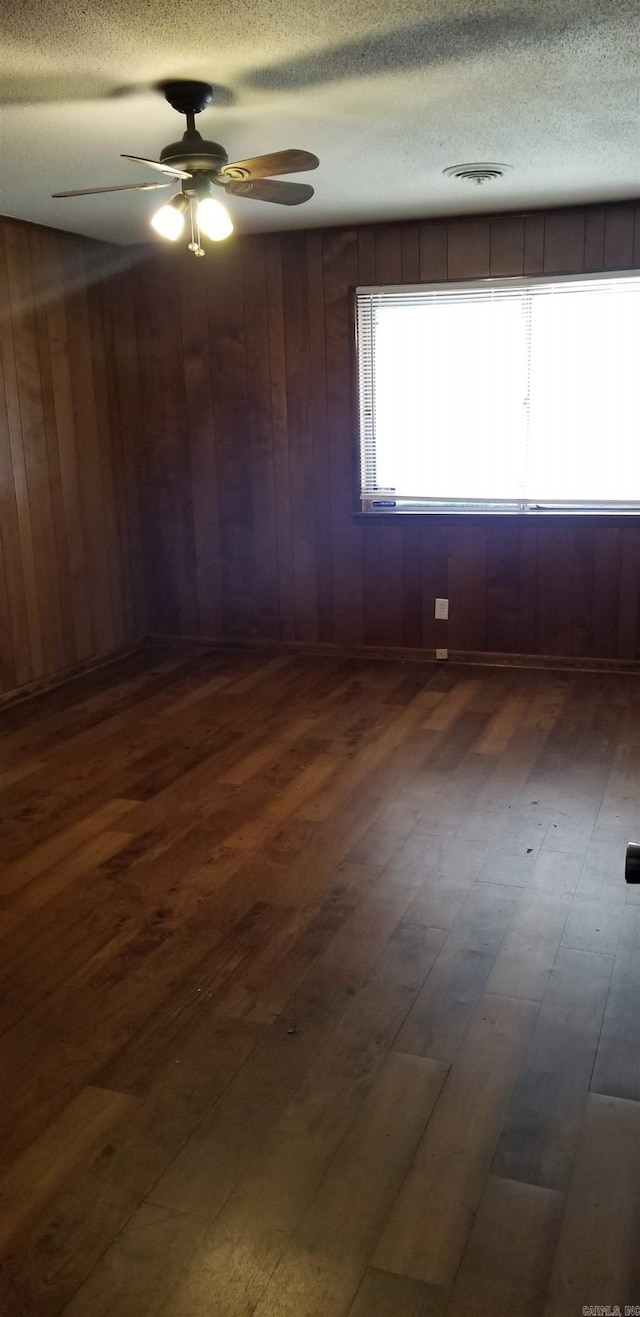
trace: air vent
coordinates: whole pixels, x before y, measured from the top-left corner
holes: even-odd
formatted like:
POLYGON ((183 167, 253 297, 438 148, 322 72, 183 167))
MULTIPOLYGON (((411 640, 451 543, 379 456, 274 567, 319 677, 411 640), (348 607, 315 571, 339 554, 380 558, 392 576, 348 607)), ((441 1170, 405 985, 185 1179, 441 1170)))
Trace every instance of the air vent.
POLYGON ((445 176, 458 179, 480 185, 501 178, 512 167, 506 164, 482 162, 475 162, 448 167, 442 171, 445 176))

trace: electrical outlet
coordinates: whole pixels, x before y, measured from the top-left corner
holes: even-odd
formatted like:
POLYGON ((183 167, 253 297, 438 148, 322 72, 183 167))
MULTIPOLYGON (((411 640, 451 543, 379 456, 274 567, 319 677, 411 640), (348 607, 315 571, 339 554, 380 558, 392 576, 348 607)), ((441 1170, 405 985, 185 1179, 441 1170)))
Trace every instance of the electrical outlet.
POLYGON ((449 610, 449 602, 448 598, 435 598, 435 619, 440 620, 448 620, 449 610))
POLYGON ((436 648, 435 655, 437 660, 448 660, 448 648, 436 648))

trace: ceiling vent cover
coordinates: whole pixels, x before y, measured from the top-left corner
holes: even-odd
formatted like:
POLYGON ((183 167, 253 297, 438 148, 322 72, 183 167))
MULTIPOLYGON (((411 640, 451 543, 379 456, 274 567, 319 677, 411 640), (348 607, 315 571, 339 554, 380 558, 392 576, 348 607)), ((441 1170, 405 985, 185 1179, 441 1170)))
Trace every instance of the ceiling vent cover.
POLYGON ((508 165, 490 162, 475 162, 448 167, 442 171, 445 176, 458 179, 480 185, 501 178, 512 167, 508 165))

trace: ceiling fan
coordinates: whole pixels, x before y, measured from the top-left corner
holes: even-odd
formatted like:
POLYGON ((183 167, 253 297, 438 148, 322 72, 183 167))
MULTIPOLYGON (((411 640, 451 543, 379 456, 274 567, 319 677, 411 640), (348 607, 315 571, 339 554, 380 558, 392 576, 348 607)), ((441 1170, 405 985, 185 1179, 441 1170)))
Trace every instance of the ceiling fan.
POLYGON ((168 181, 135 183, 63 192, 52 195, 61 198, 130 190, 152 190, 171 186, 181 180, 183 189, 153 215, 151 225, 164 237, 174 241, 182 234, 187 213, 190 221, 191 239, 187 247, 198 257, 205 254, 201 244, 201 234, 215 241, 226 238, 234 229, 226 208, 212 196, 213 187, 219 187, 230 195, 285 205, 301 205, 314 195, 311 185, 280 181, 276 176, 314 169, 320 164, 318 158, 309 152, 293 149, 230 163, 224 146, 204 139, 195 127, 195 116, 212 103, 213 89, 208 83, 171 80, 159 86, 173 109, 186 116, 187 126, 182 138, 164 147, 158 161, 127 155, 121 157, 148 166, 166 176, 168 181))

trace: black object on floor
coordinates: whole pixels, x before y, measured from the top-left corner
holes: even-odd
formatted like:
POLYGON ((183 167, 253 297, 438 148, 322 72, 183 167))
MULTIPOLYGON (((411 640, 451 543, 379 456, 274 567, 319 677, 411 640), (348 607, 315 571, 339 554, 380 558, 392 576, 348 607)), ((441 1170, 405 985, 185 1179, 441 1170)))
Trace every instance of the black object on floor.
POLYGON ((628 884, 636 884, 640 883, 640 843, 631 842, 627 844, 625 867, 625 879, 628 884))

